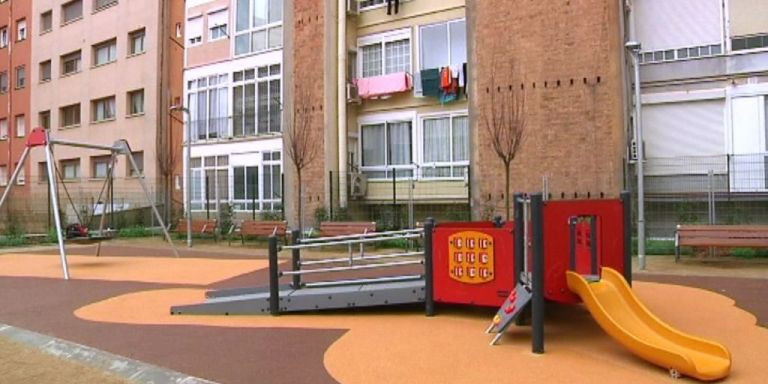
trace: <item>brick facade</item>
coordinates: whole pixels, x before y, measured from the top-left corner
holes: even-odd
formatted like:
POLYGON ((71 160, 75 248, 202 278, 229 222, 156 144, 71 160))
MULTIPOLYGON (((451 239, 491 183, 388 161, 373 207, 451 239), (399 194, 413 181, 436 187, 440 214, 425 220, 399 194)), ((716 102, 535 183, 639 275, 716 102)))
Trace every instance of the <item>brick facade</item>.
MULTIPOLYGON (((326 173, 325 154, 328 150, 326 140, 325 124, 326 98, 325 93, 327 85, 334 88, 334 84, 326 84, 325 73, 336 69, 326 68, 327 50, 326 25, 328 18, 326 14, 327 8, 323 1, 311 0, 295 0, 291 8, 286 4, 285 26, 290 26, 291 31, 286 31, 286 40, 291 39, 284 50, 286 58, 286 86, 284 116, 287 132, 294 121, 293 113, 298 110, 303 110, 311 116, 309 125, 312 133, 312 142, 315 153, 314 159, 302 172, 303 226, 308 227, 313 226, 313 214, 316 208, 326 205, 326 173)), ((285 167, 286 181, 286 216, 292 227, 296 225, 298 217, 297 207, 298 199, 295 167, 286 149, 285 167)), ((286 136, 285 149, 290 146, 288 133, 286 136)))
POLYGON ((499 0, 491 2, 468 2, 469 45, 471 74, 472 167, 473 210, 476 217, 502 213, 504 201, 504 167, 492 148, 483 118, 490 110, 490 92, 517 92, 525 95, 525 138, 511 169, 511 191, 542 191, 543 177, 548 179, 549 191, 554 196, 580 194, 617 196, 623 188, 623 174, 626 134, 624 112, 625 85, 623 67, 622 11, 619 2, 612 0, 547 1, 513 0, 499 0))

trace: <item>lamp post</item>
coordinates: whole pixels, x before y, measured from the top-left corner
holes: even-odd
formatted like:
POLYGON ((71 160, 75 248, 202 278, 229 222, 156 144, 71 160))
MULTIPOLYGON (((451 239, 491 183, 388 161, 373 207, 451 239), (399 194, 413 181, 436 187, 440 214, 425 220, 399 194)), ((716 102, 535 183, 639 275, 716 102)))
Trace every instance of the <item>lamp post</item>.
POLYGON ((174 105, 168 110, 171 112, 178 110, 182 111, 187 115, 186 124, 187 129, 186 158, 186 167, 185 171, 186 185, 186 193, 187 197, 185 207, 185 212, 187 224, 187 246, 191 248, 192 246, 192 236, 191 213, 192 187, 191 168, 191 151, 192 133, 190 113, 188 109, 180 105, 174 105))
POLYGON ((638 208, 637 231, 638 253, 639 268, 644 271, 646 267, 645 250, 645 223, 644 200, 644 148, 641 109, 642 109, 639 58, 641 47, 640 42, 630 41, 625 44, 626 49, 631 53, 634 71, 634 98, 635 100, 634 133, 636 144, 637 197, 638 208))

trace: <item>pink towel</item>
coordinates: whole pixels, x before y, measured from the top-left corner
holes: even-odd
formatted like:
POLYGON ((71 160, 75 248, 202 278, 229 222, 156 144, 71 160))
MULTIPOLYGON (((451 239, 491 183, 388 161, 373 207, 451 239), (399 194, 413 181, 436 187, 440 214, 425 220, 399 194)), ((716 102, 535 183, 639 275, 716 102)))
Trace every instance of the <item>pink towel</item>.
POLYGON ((404 72, 400 72, 386 75, 357 79, 358 93, 361 98, 367 99, 390 95, 394 93, 410 91, 412 88, 411 74, 404 72))

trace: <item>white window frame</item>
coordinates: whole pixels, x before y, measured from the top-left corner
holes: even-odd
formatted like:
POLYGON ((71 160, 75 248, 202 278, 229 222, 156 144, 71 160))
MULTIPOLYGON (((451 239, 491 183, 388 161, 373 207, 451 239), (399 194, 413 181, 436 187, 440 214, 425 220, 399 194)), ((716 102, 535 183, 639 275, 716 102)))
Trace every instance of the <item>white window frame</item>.
POLYGON ((212 42, 225 39, 229 37, 229 10, 226 8, 209 12, 208 12, 206 17, 208 24, 207 23, 208 33, 208 42, 212 42), (213 24, 212 19, 216 19, 219 18, 224 18, 226 22, 219 24, 213 24), (218 37, 214 37, 214 31, 223 29, 223 33, 218 37))
POLYGON ((16 41, 18 42, 23 41, 27 39, 27 23, 26 19, 21 19, 16 22, 17 26, 17 37, 16 41))
MULTIPOLYGON (((419 70, 428 69, 423 67, 424 60, 423 57, 424 49, 423 44, 424 42, 422 38, 423 34, 422 32, 424 28, 445 24, 447 30, 448 56, 448 62, 442 66, 447 66, 452 62, 451 43, 450 25, 455 23, 464 22, 465 24, 465 35, 466 33, 466 18, 459 18, 420 25, 418 27, 418 66, 419 70)), ((469 53, 465 43, 465 50, 468 58, 469 53)))
POLYGON ((14 124, 16 133, 15 136, 20 138, 21 137, 25 137, 26 135, 26 116, 22 114, 20 115, 16 115, 14 119, 14 124))
MULTIPOLYGON (((397 179, 401 180, 414 179, 416 176, 415 165, 417 157, 417 148, 413 148, 417 140, 417 115, 415 111, 407 111, 403 112, 394 112, 360 117, 358 120, 357 138, 357 166, 361 173, 370 172, 385 172, 385 178, 375 177, 369 177, 369 180, 391 180, 391 169, 398 171, 397 179), (363 126, 385 124, 385 130, 388 129, 387 124, 408 122, 411 123, 411 160, 412 164, 394 165, 389 165, 385 149, 385 164, 377 166, 363 166, 363 126), (401 170, 410 170, 410 176, 401 176, 401 170)), ((382 144, 387 146, 386 142, 382 144)))
POLYGON ((189 16, 187 19, 187 31, 189 34, 185 39, 187 47, 192 47, 200 45, 203 43, 204 20, 202 15, 198 15, 194 16, 189 16), (199 33, 194 31, 190 26, 194 23, 199 22, 200 26, 199 33), (192 32, 196 32, 193 36, 192 32))
POLYGON ((9 37, 8 26, 0 28, 0 48, 4 48, 8 46, 9 44, 9 37))
MULTIPOLYGON (((238 70, 233 72, 230 96, 230 107, 232 111, 232 126, 231 135, 235 136, 235 120, 239 117, 234 114, 235 102, 234 89, 241 86, 244 87, 251 84, 255 87, 254 94, 254 132, 251 134, 245 132, 245 125, 243 121, 243 134, 235 137, 249 137, 263 135, 279 134, 283 130, 282 113, 278 119, 278 129, 273 129, 271 122, 271 108, 273 104, 274 98, 271 92, 271 85, 275 80, 279 81, 280 89, 280 94, 277 96, 279 100, 276 107, 279 109, 283 99, 284 83, 282 76, 284 68, 280 62, 275 64, 265 65, 253 68, 248 68, 242 71, 238 70), (266 84, 268 93, 267 102, 267 125, 265 130, 260 130, 261 126, 260 123, 261 117, 259 113, 259 85, 266 84), (235 73, 244 72, 254 70, 253 78, 246 80, 244 76, 242 80, 235 80, 235 73), (280 69, 279 73, 272 74, 271 69, 277 65, 280 69), (267 72, 266 76, 259 76, 260 69, 265 69, 267 72)), ((243 103, 245 103, 245 96, 243 96, 243 103)), ((245 113, 240 117, 245 118, 245 113)))
POLYGON ((116 97, 114 95, 106 97, 92 100, 90 104, 91 104, 91 123, 98 123, 103 122, 112 121, 116 119, 117 111, 116 97), (99 118, 98 113, 100 105, 104 112, 104 116, 101 118, 99 118), (107 115, 107 112, 111 110, 112 114, 111 116, 107 115), (107 108, 111 105, 111 109, 107 108))
POLYGON ((8 185, 8 177, 9 179, 8 170, 8 166, 6 165, 0 165, 0 187, 4 187, 8 185))
POLYGON ((231 113, 232 109, 232 86, 230 74, 224 73, 216 73, 188 80, 186 84, 186 94, 185 98, 190 115, 188 124, 193 124, 192 131, 192 142, 201 142, 221 140, 232 137, 231 113), (215 93, 219 93, 222 89, 226 90, 225 99, 227 104, 224 112, 224 116, 211 117, 211 112, 213 108, 211 95, 215 93), (199 107, 197 103, 197 95, 202 92, 206 92, 205 118, 202 122, 198 119, 197 112, 199 107), (199 137, 197 124, 205 123, 205 139, 199 137), (211 79, 216 79, 217 84, 211 85, 211 79), (206 82, 204 86, 200 85, 202 81, 206 82), (220 129, 215 129, 212 125, 216 125, 220 129), (193 94, 195 98, 194 103, 191 97, 193 94), (223 129, 221 129, 223 123, 223 129))
POLYGON ((231 203, 232 197, 233 174, 231 161, 233 156, 230 154, 209 154, 191 157, 193 161, 199 159, 200 167, 191 168, 192 178, 192 182, 197 183, 200 191, 200 200, 192 199, 193 196, 190 196, 191 210, 197 212, 206 211, 206 200, 211 204, 210 210, 218 209, 220 203, 231 203), (206 198, 207 192, 205 182, 205 175, 208 170, 214 170, 214 175, 213 180, 208 180, 214 183, 213 190, 215 195, 219 189, 218 182, 218 171, 227 171, 227 192, 230 198, 216 200, 214 196, 207 200, 206 198), (206 158, 215 158, 215 164, 212 166, 206 166, 205 161, 206 158), (219 158, 227 157, 227 164, 219 164, 219 158))
POLYGON ((403 28, 382 33, 360 37, 357 41, 357 73, 359 77, 363 78, 363 46, 379 45, 381 50, 381 75, 386 75, 386 43, 394 42, 404 40, 408 40, 410 49, 410 70, 407 72, 413 72, 414 64, 414 46, 412 28, 403 28))
POLYGON ((249 0, 249 24, 248 28, 242 30, 238 30, 237 19, 238 14, 237 1, 233 1, 234 17, 231 18, 233 27, 232 29, 233 41, 231 45, 232 52, 231 53, 233 57, 237 57, 257 53, 266 52, 272 50, 281 49, 284 45, 284 38, 285 34, 283 27, 285 16, 285 6, 281 11, 282 16, 279 21, 269 22, 269 0, 249 0), (266 5, 267 22, 263 25, 253 26, 253 14, 254 4, 260 1, 264 1, 266 5), (265 48, 260 50, 253 50, 253 34, 259 32, 264 32, 265 36, 265 48), (238 37, 244 35, 248 35, 248 50, 245 52, 238 53, 236 48, 238 37), (281 29, 281 43, 275 46, 270 46, 269 41, 270 31, 281 29))
POLYGON ((133 56, 141 54, 146 52, 146 28, 141 28, 136 30, 135 30, 128 33, 128 57, 133 56), (134 42, 139 39, 141 40, 141 50, 134 51, 135 45, 134 47, 134 42))
MULTIPOLYGON (((451 132, 450 139, 450 148, 451 158, 453 158, 453 119, 461 117, 468 117, 468 110, 457 110, 457 111, 422 114, 418 115, 419 127, 418 125, 417 139, 415 151, 415 157, 420 169, 419 179, 424 180, 463 180, 466 176, 452 176, 447 177, 423 176, 424 168, 450 167, 451 175, 453 175, 453 171, 455 167, 469 167, 470 163, 469 159, 462 161, 434 162, 427 162, 424 160, 425 156, 424 149, 424 120, 448 118, 450 123, 451 132)), ((468 155, 471 156, 470 147, 467 150, 468 155)), ((469 132, 467 139, 469 142, 469 132)))
MULTIPOLYGON (((26 181, 26 174, 25 170, 23 166, 21 166, 17 175, 16 181, 16 185, 25 185, 26 181)), ((17 163, 16 164, 14 169, 19 168, 21 164, 17 163)))
POLYGON ((9 135, 8 127, 9 127, 7 118, 1 118, 0 121, 0 140, 7 140, 9 135))
MULTIPOLYGON (((380 3, 364 6, 361 4, 359 8, 360 11, 368 11, 387 7, 387 2, 386 0, 382 0, 382 2, 380 3)), ((411 0, 401 0, 400 3, 402 8, 402 3, 410 1, 411 0)), ((362 0, 352 0, 355 1, 362 2, 362 0)))
POLYGON ((117 61, 117 38, 113 38, 96 44, 92 45, 92 52, 93 60, 92 67, 98 67, 103 66, 117 61), (99 56, 98 58, 99 52, 105 48, 107 52, 107 60, 103 62, 98 62, 99 56))

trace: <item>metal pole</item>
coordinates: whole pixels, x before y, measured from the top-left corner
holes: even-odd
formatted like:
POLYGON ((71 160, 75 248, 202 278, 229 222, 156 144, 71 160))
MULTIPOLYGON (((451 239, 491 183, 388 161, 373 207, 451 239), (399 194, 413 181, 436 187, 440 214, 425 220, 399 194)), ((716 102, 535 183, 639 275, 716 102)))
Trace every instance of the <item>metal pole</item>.
POLYGON ((623 251, 624 253, 624 278, 631 287, 632 281, 631 247, 631 193, 628 191, 623 191, 620 195, 622 206, 624 231, 623 235, 624 247, 623 251))
POLYGON ((526 225, 523 218, 524 196, 522 193, 517 193, 513 195, 514 199, 514 280, 516 284, 520 284, 522 281, 522 277, 524 261, 524 250, 526 239, 524 239, 524 226, 526 225))
MULTIPOLYGON (((293 248, 292 251, 292 267, 293 271, 298 271, 301 267, 301 248, 293 248)), ((298 245, 300 242, 301 231, 297 229, 291 230, 291 241, 293 245, 298 245)), ((293 288, 297 289, 301 288, 301 276, 297 274, 293 276, 293 288)))
POLYGON ((333 221, 334 221, 333 210, 334 201, 333 190, 333 171, 329 171, 329 215, 328 220, 333 221))
POLYGON ((279 315, 279 289, 278 258, 277 236, 273 235, 270 236, 268 241, 269 269, 269 302, 270 314, 274 316, 279 315))
POLYGON ((134 171, 136 172, 138 180, 146 197, 150 204, 154 215, 161 227, 167 241, 171 247, 175 257, 179 258, 179 255, 168 232, 168 230, 157 209, 156 205, 149 192, 149 190, 145 182, 144 177, 138 167, 129 149, 125 154, 125 155, 134 171))
POLYGON ((427 218, 424 227, 424 259, 425 281, 425 312, 426 316, 435 316, 434 286, 433 265, 433 231, 436 224, 434 218, 427 218))
POLYGON ((541 194, 536 194, 531 197, 531 204, 533 235, 534 254, 532 283, 533 289, 532 296, 532 352, 536 354, 540 354, 544 353, 544 315, 545 311, 544 286, 544 252, 543 211, 543 198, 541 194))
POLYGON ((46 157, 46 165, 48 176, 49 186, 51 197, 51 201, 53 205, 54 221, 57 235, 57 239, 62 266, 64 279, 69 281, 69 275, 67 259, 61 230, 62 226, 58 202, 58 197, 56 185, 57 181, 53 166, 53 156, 50 142, 48 142, 45 147, 46 157))
POLYGON ((26 160, 29 152, 29 147, 25 147, 25 148, 21 156, 16 168, 13 173, 2 196, 0 199, 0 209, 2 208, 7 198, 10 194, 11 189, 15 183, 19 173, 20 173, 20 169, 23 169, 26 160))
POLYGON ((209 183, 209 178, 206 170, 205 172, 204 179, 205 189, 205 193, 206 199, 205 197, 206 211, 206 219, 210 220, 210 201, 209 196, 210 198, 209 183))
POLYGON ((396 229, 399 228, 399 224, 397 208, 396 180, 396 169, 392 167, 392 190, 393 194, 392 207, 393 222, 392 229, 396 229))
POLYGON ((642 108, 641 89, 639 60, 640 44, 636 43, 632 45, 629 44, 634 68, 635 100, 635 136, 637 152, 636 169, 637 173, 638 225, 637 232, 639 268, 642 270, 646 270, 645 247, 645 220, 644 197, 644 149, 642 123, 642 108))

